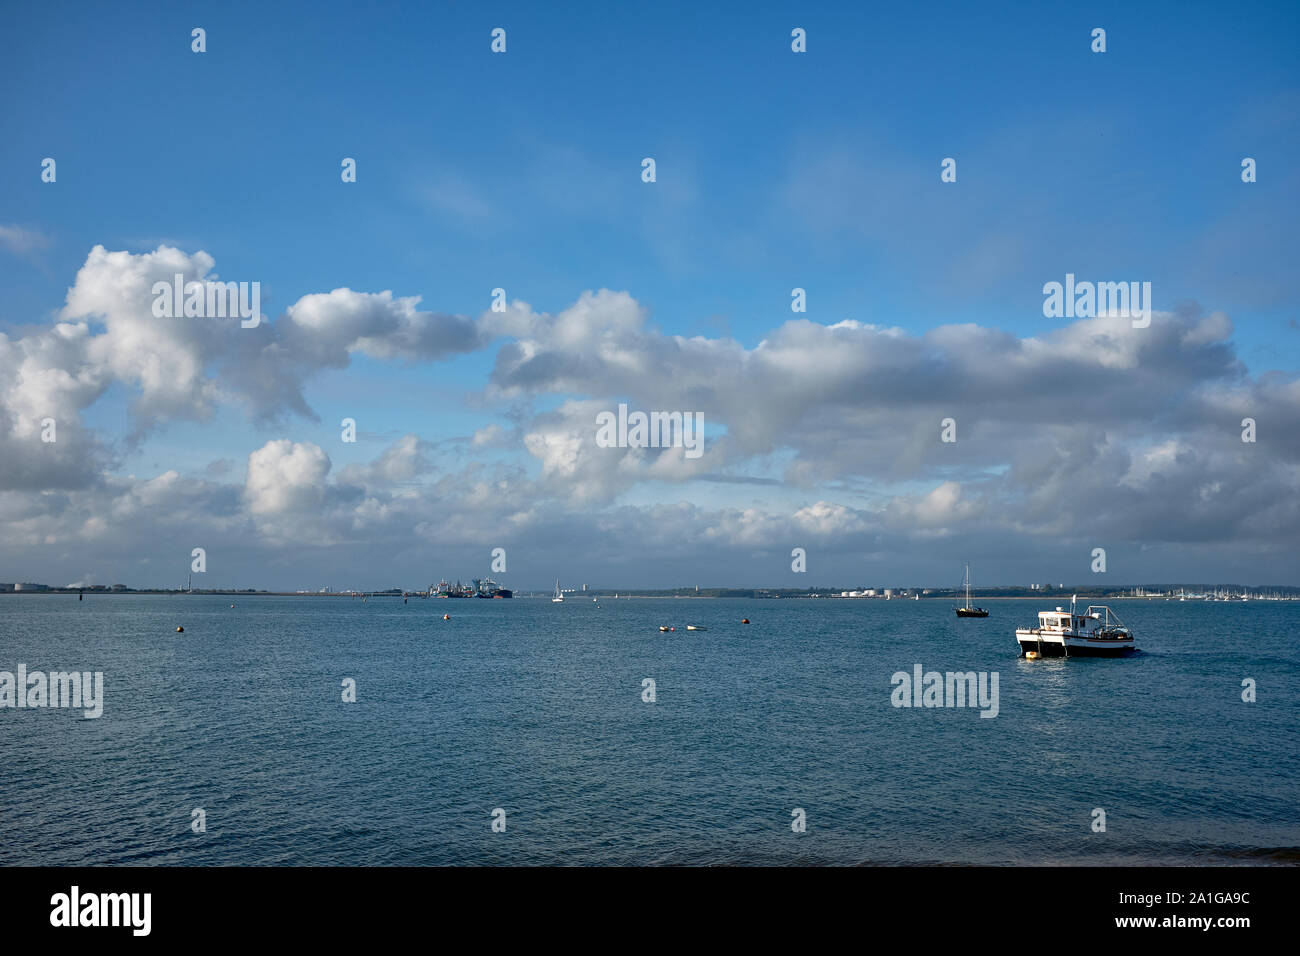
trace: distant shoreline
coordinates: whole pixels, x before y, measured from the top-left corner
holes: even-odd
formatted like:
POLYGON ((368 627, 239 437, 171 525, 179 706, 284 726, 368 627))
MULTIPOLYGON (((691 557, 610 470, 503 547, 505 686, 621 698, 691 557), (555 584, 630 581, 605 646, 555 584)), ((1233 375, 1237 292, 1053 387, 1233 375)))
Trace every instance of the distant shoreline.
MULTIPOLYGON (((110 591, 106 590, 50 589, 0 592, 0 597, 28 597, 72 596, 105 597, 152 595, 183 597, 189 596, 330 598, 351 599, 412 599, 456 602, 480 600, 476 598, 449 598, 425 597, 418 592, 399 593, 361 592, 299 592, 195 590, 191 591, 148 589, 110 591)), ((750 595, 746 594, 656 594, 618 592, 617 599, 612 593, 590 592, 567 598, 564 603, 584 603, 586 597, 601 601, 626 600, 714 600, 718 599, 772 601, 810 600, 866 603, 951 602, 964 600, 961 593, 924 596, 872 597, 843 597, 839 595, 800 593, 750 595)), ((1192 603, 1240 603, 1288 601, 1300 601, 1300 589, 1287 586, 1267 589, 1284 593, 1277 597, 1262 597, 1218 599, 1201 597, 1147 596, 1079 592, 1036 595, 997 595, 972 593, 972 601, 1034 601, 1056 605, 1075 598, 1079 601, 1124 601, 1192 603)), ((511 600, 550 600, 550 592, 539 591, 531 594, 516 594, 511 600)))

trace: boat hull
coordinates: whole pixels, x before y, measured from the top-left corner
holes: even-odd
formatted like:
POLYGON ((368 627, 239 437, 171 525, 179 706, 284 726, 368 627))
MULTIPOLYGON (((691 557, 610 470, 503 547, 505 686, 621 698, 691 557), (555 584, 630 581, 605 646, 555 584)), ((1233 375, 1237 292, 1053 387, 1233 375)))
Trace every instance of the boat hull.
POLYGON ((1029 651, 1037 652, 1040 657, 1122 657, 1137 652, 1132 639, 1103 639, 1067 636, 1056 634, 1038 634, 1032 631, 1017 631, 1015 635, 1022 655, 1029 651))
POLYGON ((986 618, 989 614, 988 610, 964 608, 958 608, 954 610, 958 618, 986 618))

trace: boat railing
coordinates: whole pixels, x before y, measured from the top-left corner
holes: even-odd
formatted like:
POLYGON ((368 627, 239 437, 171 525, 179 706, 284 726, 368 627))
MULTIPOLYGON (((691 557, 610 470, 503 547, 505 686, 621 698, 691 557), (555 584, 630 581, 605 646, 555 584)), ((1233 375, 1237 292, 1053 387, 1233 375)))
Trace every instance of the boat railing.
POLYGON ((1093 606, 1089 605, 1084 616, 1093 617, 1098 620, 1100 629, 1108 629, 1121 628, 1127 631, 1128 629, 1116 613, 1107 606, 1093 606), (1104 612, 1104 616, 1099 616, 1094 612, 1104 612))

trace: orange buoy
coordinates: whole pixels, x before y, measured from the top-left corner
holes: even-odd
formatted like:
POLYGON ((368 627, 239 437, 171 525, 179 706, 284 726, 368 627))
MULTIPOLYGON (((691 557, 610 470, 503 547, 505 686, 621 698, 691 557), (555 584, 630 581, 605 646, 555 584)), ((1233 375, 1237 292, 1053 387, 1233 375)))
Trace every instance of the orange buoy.
POLYGON ((176 629, 177 632, 183 632, 184 628, 180 626, 179 625, 176 629))
POLYGON ((746 619, 742 619, 742 624, 748 624, 750 623, 749 619, 745 618, 746 619))
POLYGON ((443 616, 443 620, 449 620, 451 619, 449 614, 444 614, 443 616))

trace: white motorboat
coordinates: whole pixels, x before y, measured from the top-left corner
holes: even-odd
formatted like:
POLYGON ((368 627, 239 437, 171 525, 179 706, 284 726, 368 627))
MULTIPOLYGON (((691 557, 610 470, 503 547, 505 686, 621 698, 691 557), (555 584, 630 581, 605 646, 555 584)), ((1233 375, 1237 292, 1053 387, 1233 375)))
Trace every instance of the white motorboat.
POLYGON ((1084 613, 1076 612, 1076 603, 1073 597, 1070 610, 1058 607, 1053 611, 1038 612, 1038 628, 1018 628, 1015 633, 1022 655, 1039 657, 1104 656, 1124 656, 1136 650, 1132 632, 1108 606, 1088 606, 1084 613))

